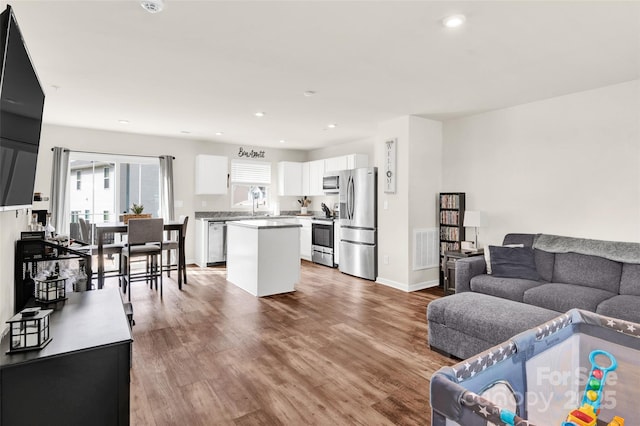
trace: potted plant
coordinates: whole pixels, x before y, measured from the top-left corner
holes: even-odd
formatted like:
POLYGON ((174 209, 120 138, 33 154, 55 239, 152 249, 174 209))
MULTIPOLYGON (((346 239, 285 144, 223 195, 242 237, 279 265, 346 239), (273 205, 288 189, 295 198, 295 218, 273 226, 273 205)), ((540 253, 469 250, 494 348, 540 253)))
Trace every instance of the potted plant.
POLYGON ((144 209, 144 205, 140 204, 133 203, 132 207, 130 209, 131 213, 125 213, 121 215, 121 221, 127 224, 130 219, 147 218, 151 218, 152 216, 151 214, 147 214, 143 213, 144 209))

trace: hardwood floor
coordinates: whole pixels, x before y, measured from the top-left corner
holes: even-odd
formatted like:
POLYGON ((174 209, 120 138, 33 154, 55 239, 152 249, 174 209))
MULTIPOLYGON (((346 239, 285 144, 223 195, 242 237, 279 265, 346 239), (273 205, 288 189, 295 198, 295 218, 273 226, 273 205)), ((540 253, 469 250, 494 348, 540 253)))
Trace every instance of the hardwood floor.
POLYGON ((257 299, 225 281, 225 268, 188 268, 188 285, 180 292, 175 281, 165 278, 164 299, 141 283, 134 283, 132 297, 135 321, 131 383, 131 425, 351 425, 430 425, 429 377, 442 366, 455 362, 430 350, 427 343, 426 309, 427 303, 443 295, 439 289, 406 293, 343 274, 333 269, 303 261, 302 278, 294 293, 257 299))

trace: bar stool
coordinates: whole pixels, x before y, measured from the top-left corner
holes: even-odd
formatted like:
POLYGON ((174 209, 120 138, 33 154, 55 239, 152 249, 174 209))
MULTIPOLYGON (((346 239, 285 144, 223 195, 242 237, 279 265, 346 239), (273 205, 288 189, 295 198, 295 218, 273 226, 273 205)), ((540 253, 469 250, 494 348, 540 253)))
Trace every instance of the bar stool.
POLYGON ((128 300, 131 301, 131 283, 135 281, 146 281, 152 288, 154 284, 157 291, 158 287, 158 278, 160 283, 160 298, 163 294, 162 285, 162 262, 163 240, 163 218, 152 218, 150 219, 132 219, 128 220, 127 244, 122 253, 124 260, 123 264, 124 268, 123 273, 123 291, 128 294, 128 300), (144 271, 132 272, 131 267, 131 262, 137 259, 144 259, 146 263, 144 271))

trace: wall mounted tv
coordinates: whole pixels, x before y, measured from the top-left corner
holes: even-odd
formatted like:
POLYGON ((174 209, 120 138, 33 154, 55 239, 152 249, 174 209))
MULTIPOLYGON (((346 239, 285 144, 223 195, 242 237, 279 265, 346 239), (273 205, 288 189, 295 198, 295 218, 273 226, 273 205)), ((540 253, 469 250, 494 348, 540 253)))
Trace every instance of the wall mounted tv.
POLYGON ((44 104, 44 94, 25 45, 11 6, 7 6, 6 10, 0 14, 0 49, 2 67, 0 77, 0 211, 27 208, 32 205, 38 151, 40 139, 42 116, 44 104))

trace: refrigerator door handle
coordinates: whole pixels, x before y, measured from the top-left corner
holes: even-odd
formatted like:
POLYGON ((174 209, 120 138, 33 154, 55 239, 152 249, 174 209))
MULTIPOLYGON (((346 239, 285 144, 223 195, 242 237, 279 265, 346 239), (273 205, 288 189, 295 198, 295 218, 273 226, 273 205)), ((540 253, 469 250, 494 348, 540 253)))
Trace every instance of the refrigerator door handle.
POLYGON ((353 178, 352 176, 351 183, 351 191, 352 195, 351 210, 351 218, 353 221, 354 216, 355 204, 355 183, 353 178))
POLYGON ((353 178, 354 177, 350 176, 348 184, 348 204, 347 208, 349 219, 351 220, 353 219, 354 205, 353 207, 354 201, 354 183, 353 178))

